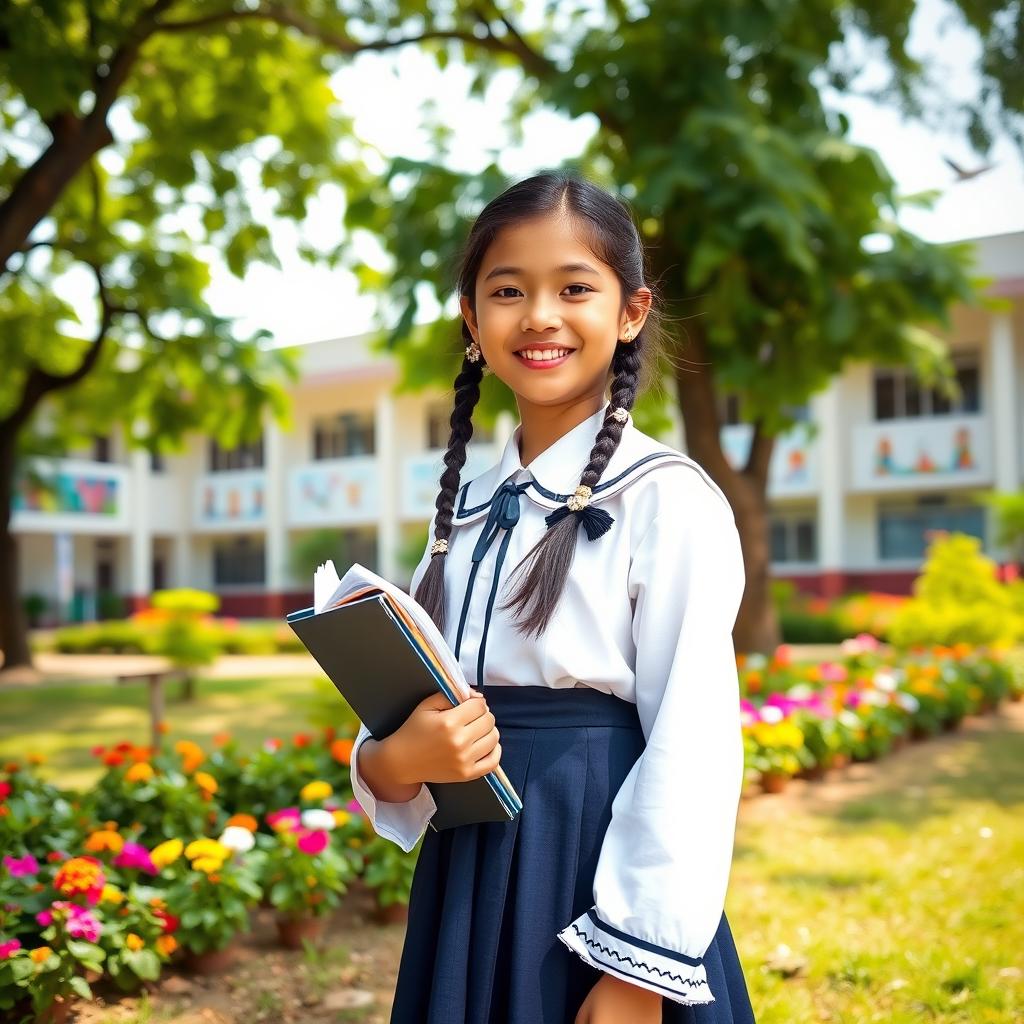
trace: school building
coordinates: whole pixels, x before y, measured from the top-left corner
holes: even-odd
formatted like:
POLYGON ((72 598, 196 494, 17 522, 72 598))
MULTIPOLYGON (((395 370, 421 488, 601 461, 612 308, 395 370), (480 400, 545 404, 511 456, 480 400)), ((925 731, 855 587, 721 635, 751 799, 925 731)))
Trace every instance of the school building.
MULTIPOLYGON (((365 337, 345 337, 304 345, 300 350, 301 377, 292 389, 292 422, 287 431, 268 421, 260 441, 227 451, 208 438, 193 437, 181 454, 156 457, 128 449, 119 436, 107 437, 65 459, 40 463, 15 500, 13 527, 18 537, 22 594, 47 607, 42 620, 88 619, 138 607, 154 589, 189 585, 218 593, 224 614, 273 617, 308 602, 312 569, 298 574, 292 549, 313 530, 342 530, 345 555, 404 585, 420 555, 443 464, 452 393, 395 394, 400 369, 392 358, 372 351, 365 337)), ((1024 231, 977 239, 979 272, 992 279, 989 292, 1005 301, 1001 310, 955 309, 949 334, 962 396, 955 402, 920 385, 904 368, 853 364, 802 411, 804 422, 777 443, 770 474, 771 540, 775 577, 796 580, 802 589, 830 595, 857 588, 906 593, 922 562, 930 530, 947 529, 977 535, 992 558, 1010 557, 995 543, 993 514, 974 497, 989 490, 1015 491, 1024 486, 1024 231)), ((516 420, 506 413, 491 431, 478 429, 470 446, 463 482, 497 461, 516 420)), ((733 463, 744 459, 751 435, 734 402, 722 398, 722 444, 733 463)), ((675 409, 675 425, 662 439, 685 451, 685 437, 675 409)))

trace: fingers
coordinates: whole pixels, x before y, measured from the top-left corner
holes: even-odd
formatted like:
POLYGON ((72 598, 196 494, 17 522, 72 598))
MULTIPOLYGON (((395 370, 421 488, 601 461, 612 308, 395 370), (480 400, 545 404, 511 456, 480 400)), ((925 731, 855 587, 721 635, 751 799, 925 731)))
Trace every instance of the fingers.
POLYGON ((482 716, 489 713, 487 703, 481 695, 476 695, 465 701, 456 707, 449 707, 446 713, 453 727, 461 727, 475 721, 482 716))

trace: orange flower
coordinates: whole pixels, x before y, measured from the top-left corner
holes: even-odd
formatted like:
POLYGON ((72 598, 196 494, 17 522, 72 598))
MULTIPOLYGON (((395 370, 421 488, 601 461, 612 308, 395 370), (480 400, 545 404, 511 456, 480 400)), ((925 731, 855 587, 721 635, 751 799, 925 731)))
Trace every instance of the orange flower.
POLYGON ((258 822, 253 816, 243 813, 239 813, 230 817, 225 825, 230 826, 235 826, 247 829, 249 831, 255 833, 258 829, 258 822))
POLYGON ((304 748, 310 744, 310 738, 308 734, 302 733, 298 733, 293 736, 293 745, 297 748, 304 748))
POLYGON ((93 904, 99 900, 105 883, 105 879, 101 863, 94 857, 76 857, 64 862, 54 878, 53 887, 65 895, 85 894, 89 902, 93 904))
POLYGON ((147 746, 136 746, 129 752, 129 756, 132 761, 136 763, 147 762, 152 755, 152 749, 147 746))
POLYGON ((145 942, 138 934, 129 932, 125 938, 125 945, 132 951, 137 951, 145 947, 145 942))
POLYGON ((48 959, 52 952, 51 948, 47 946, 41 946, 30 951, 30 957, 34 963, 39 964, 48 959))
POLYGON ((330 749, 332 757, 341 764, 349 765, 354 744, 354 740, 341 738, 334 740, 331 744, 330 749))
POLYGON ((194 776, 194 780, 201 789, 211 794, 217 792, 218 786, 216 779, 207 772, 197 771, 194 776))
POLYGON ((148 762, 142 761, 132 765, 126 773, 125 777, 126 781, 133 782, 145 782, 151 780, 154 774, 153 768, 148 762))
POLYGON ((103 756, 103 762, 106 766, 113 767, 121 765, 124 760, 124 755, 116 751, 111 751, 103 756))
POLYGON ((26 759, 28 763, 37 766, 43 764, 46 758, 42 754, 36 753, 31 753, 27 755, 26 759))
POLYGON ((157 730, 160 735, 165 735, 169 732, 170 728, 169 723, 162 721, 158 723, 157 730))
POLYGON ((4 764, 3 770, 8 774, 16 774, 20 769, 20 764, 15 761, 9 761, 4 764))
POLYGON ((121 852, 124 844, 124 838, 115 830, 101 829, 93 832, 84 843, 84 847, 88 852, 99 853, 109 851, 115 854, 121 852))
POLYGON ((224 731, 215 734, 212 739, 213 742, 216 746, 221 747, 227 744, 231 739, 231 733, 224 731))
POLYGON ((155 945, 157 950, 161 955, 168 956, 172 954, 178 947, 178 943, 174 936, 169 934, 162 934, 156 940, 155 945))

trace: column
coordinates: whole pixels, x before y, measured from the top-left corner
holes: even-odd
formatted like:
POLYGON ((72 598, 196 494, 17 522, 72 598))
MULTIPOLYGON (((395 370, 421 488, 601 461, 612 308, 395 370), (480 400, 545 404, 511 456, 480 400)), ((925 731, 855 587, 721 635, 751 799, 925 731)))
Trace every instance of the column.
POLYGON ((844 591, 845 575, 844 539, 846 534, 845 507, 852 438, 841 417, 842 377, 835 377, 826 390, 811 398, 814 418, 819 428, 815 441, 815 462, 818 480, 818 526, 819 568, 823 597, 837 597, 844 591))
POLYGON ((375 443, 379 499, 378 510, 378 573, 386 579, 395 580, 399 574, 400 537, 398 480, 399 476, 399 453, 397 447, 397 438, 395 400, 389 389, 384 389, 378 397, 375 406, 375 443))
POLYGON ((265 440, 264 489, 266 592, 266 611, 270 617, 283 615, 284 593, 289 582, 287 529, 287 468, 284 448, 285 439, 276 421, 268 414, 265 421, 264 436, 265 440))
MULTIPOLYGON (((992 315, 989 344, 991 363, 991 412, 988 418, 992 449, 994 489, 999 492, 1017 492, 1021 485, 1021 432, 1022 428, 1018 398, 1018 370, 1011 317, 1009 313, 997 313, 992 315)), ((1009 550, 1002 548, 994 551, 998 561, 1012 560, 1013 556, 1009 550)), ((995 512, 989 511, 989 534, 995 536, 995 512)))
POLYGON ((131 451, 131 463, 132 499, 129 543, 131 568, 129 600, 130 610, 135 611, 146 607, 153 588, 152 564, 153 552, 150 455, 147 450, 135 449, 131 451))

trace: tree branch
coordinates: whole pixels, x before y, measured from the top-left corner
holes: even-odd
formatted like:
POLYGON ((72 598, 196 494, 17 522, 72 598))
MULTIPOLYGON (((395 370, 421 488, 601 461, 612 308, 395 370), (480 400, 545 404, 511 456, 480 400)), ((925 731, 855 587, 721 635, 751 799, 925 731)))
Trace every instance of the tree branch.
POLYGON ((762 494, 766 492, 771 459, 775 444, 775 438, 766 434, 763 429, 763 420, 759 418, 754 422, 750 449, 747 460, 742 472, 746 476, 752 477, 756 482, 762 494))

